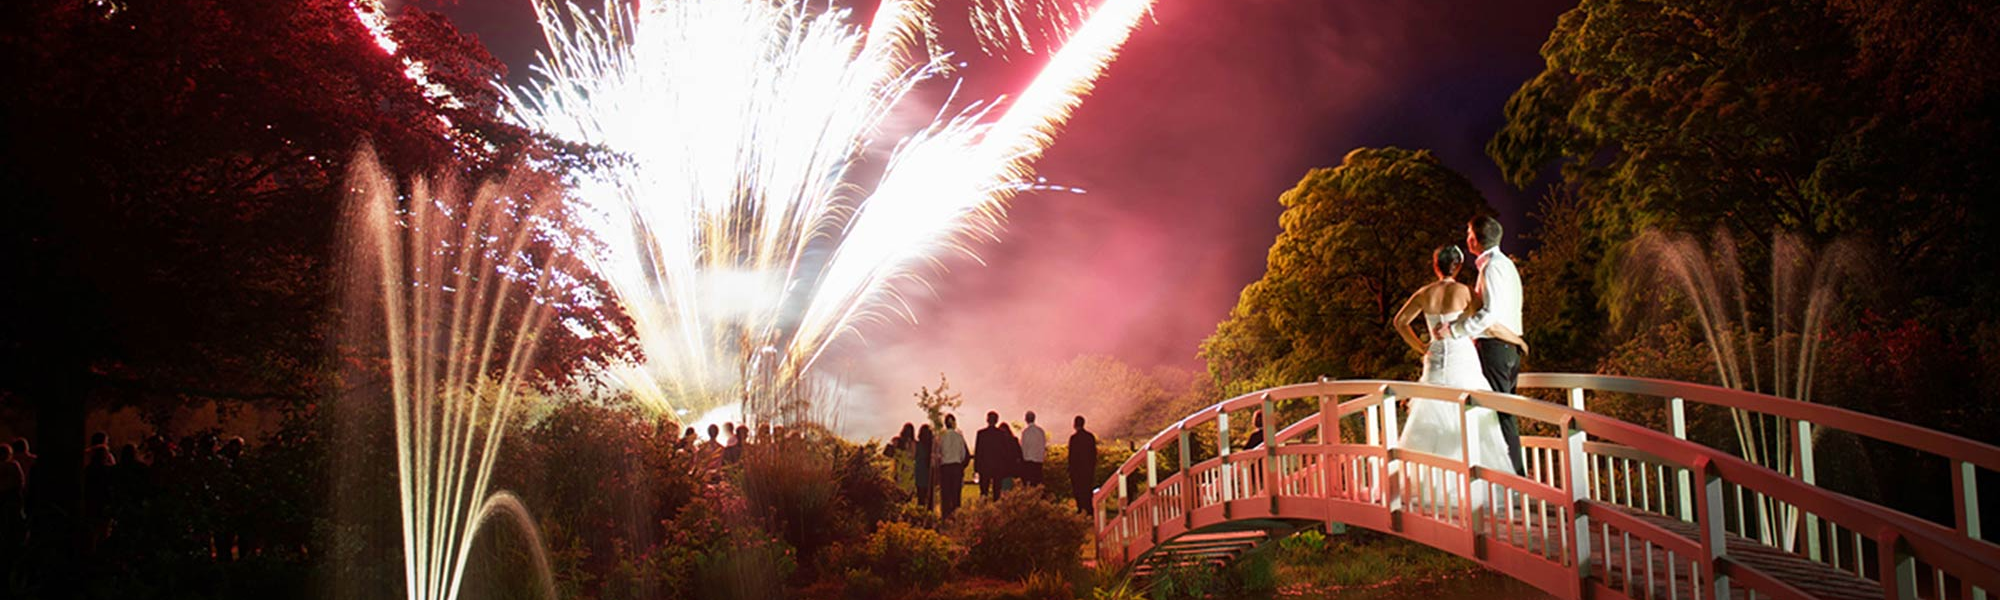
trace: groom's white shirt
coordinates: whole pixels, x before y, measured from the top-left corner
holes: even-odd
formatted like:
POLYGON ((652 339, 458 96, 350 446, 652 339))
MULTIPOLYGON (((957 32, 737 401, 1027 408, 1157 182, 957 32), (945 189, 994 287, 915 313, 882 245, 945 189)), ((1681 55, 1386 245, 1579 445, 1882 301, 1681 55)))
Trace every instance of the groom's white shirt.
POLYGON ((1518 272, 1513 262, 1496 245, 1482 253, 1477 260, 1479 276, 1474 288, 1483 300, 1482 308, 1452 324, 1450 328, 1450 337, 1457 338, 1472 336, 1479 339, 1492 337, 1485 331, 1493 324, 1503 325, 1518 335, 1525 335, 1522 319, 1523 296, 1518 272))

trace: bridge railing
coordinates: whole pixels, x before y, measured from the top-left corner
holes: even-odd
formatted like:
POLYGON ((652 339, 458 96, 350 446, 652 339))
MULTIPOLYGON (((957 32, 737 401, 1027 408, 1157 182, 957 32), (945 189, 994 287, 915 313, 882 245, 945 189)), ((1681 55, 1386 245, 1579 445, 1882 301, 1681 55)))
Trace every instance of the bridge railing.
MULTIPOLYGON (((1667 418, 1667 428, 1676 438, 1687 439, 1688 403, 1720 407, 1766 419, 1781 426, 1774 429, 1790 455, 1785 474, 1811 485, 1817 485, 1816 440, 1831 430, 1941 458, 1949 470, 1953 517, 1952 536, 1983 542, 1978 484, 1980 472, 2000 471, 2000 449, 1965 438, 1841 408, 1779 398, 1744 391, 1690 383, 1615 376, 1575 374, 1523 374, 1520 388, 1565 391, 1572 408, 1587 409, 1587 396, 1606 393, 1626 394, 1659 404, 1667 418)), ((1756 490, 1731 485, 1724 489, 1729 531, 1871 579, 1879 579, 1880 559, 1869 546, 1872 532, 1847 529, 1806 508, 1770 501, 1756 490)), ((1659 500, 1679 502, 1682 519, 1688 519, 1688 474, 1634 472, 1632 463, 1606 460, 1592 465, 1614 478, 1638 479, 1659 492, 1659 500)), ((1948 597, 1948 579, 1930 564, 1918 564, 1916 568, 1929 596, 1948 597)), ((2000 550, 1988 543, 1968 546, 1992 559, 2000 560, 2000 550)), ((1959 592, 1960 597, 1985 598, 1983 588, 1959 592)))
POLYGON ((1853 538, 1846 559, 1797 552, 1810 559, 1845 569, 1879 584, 1885 596, 1977 597, 2000 581, 2000 557, 1978 535, 1976 488, 1970 476, 1954 482, 1954 493, 1970 490, 1958 531, 1844 496, 1686 440, 1683 426, 1667 434, 1582 410, 1587 390, 1667 396, 1676 408, 1689 401, 1753 410, 1887 439, 1950 457, 1964 471, 1999 464, 1992 447, 1848 411, 1712 387, 1614 377, 1530 374, 1522 377, 1523 386, 1568 389, 1572 407, 1492 392, 1471 392, 1403 382, 1343 381, 1285 386, 1226 400, 1187 417, 1153 437, 1100 488, 1095 500, 1101 559, 1130 561, 1159 543, 1208 523, 1261 516, 1328 519, 1391 532, 1486 562, 1548 590, 1591 587, 1632 597, 1684 597, 1720 596, 1737 587, 1776 597, 1806 597, 1805 593, 1731 555, 1728 534, 1750 537, 1744 516, 1728 517, 1748 499, 1772 499, 1853 538), (1479 468, 1476 456, 1452 459, 1399 450, 1397 398, 1432 398, 1458 404, 1463 414, 1488 408, 1556 426, 1561 437, 1525 439, 1527 472, 1520 475, 1479 468), (1267 447, 1249 451, 1232 450, 1228 413, 1263 408, 1267 447), (1303 398, 1317 402, 1321 411, 1278 430, 1274 403, 1303 398), (1217 456, 1190 466, 1192 433, 1214 427, 1217 456), (1665 516, 1695 524, 1694 539, 1627 511, 1665 516), (1180 471, 1160 479, 1157 458, 1170 447, 1178 451, 1180 471), (1364 443, 1341 443, 1342 422, 1361 420, 1364 443), (1143 471, 1145 491, 1135 495, 1130 484, 1143 471))

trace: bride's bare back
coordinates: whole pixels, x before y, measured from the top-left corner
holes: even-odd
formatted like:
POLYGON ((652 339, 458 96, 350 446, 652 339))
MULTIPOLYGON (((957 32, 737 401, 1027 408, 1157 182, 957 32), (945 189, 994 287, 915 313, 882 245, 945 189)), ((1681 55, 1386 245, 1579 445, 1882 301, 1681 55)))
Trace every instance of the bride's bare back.
POLYGON ((1448 280, 1439 280, 1418 290, 1415 295, 1416 301, 1424 313, 1442 315, 1463 311, 1471 305, 1472 295, 1469 287, 1456 281, 1448 280))

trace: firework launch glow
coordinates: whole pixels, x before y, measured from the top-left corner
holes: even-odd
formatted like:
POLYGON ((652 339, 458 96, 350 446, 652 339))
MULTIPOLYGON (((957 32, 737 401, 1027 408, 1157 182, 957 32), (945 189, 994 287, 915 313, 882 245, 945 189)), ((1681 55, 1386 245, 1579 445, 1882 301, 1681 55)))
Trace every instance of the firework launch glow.
POLYGON ((1009 199, 1036 186, 1032 165, 1153 4, 1151 0, 1106 0, 1095 6, 1067 6, 1048 0, 977 0, 968 8, 981 48, 1013 47, 1034 53, 1036 43, 1063 40, 1028 86, 1011 98, 958 100, 952 55, 938 47, 936 14, 928 0, 885 0, 864 28, 849 8, 790 0, 643 0, 611 3, 601 14, 543 0, 537 7, 549 48, 536 65, 538 83, 509 93, 512 119, 560 139, 604 150, 616 157, 579 176, 574 185, 607 249, 597 264, 633 321, 647 364, 612 368, 613 375, 653 410, 704 411, 726 402, 772 400, 802 381, 836 340, 857 336, 857 325, 887 318, 915 319, 901 293, 924 286, 923 277, 940 257, 998 237, 1009 199), (933 118, 910 133, 887 132, 891 112, 910 110, 916 89, 928 83, 955 90, 946 106, 920 108, 933 118), (859 166, 883 151, 874 181, 861 181, 859 166))

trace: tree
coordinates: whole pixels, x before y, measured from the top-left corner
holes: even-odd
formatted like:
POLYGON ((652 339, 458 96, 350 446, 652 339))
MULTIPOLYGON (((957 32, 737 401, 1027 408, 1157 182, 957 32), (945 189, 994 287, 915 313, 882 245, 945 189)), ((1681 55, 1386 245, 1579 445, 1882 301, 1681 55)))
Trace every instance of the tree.
MULTIPOLYGON (((327 397, 341 382, 330 356, 343 313, 334 293, 341 276, 336 245, 344 177, 357 147, 366 139, 400 176, 455 170, 476 181, 512 168, 516 156, 539 151, 527 136, 507 133, 494 116, 497 97, 481 92, 498 65, 439 19, 425 19, 394 33, 451 85, 466 89, 457 107, 432 100, 407 77, 401 58, 385 53, 344 0, 176 0, 106 3, 77 0, 28 0, 0 6, 0 67, 13 74, 14 89, 1 100, 0 184, 13 194, 0 208, 0 266, 17 291, 0 296, 1 395, 31 405, 43 459, 36 472, 50 527, 61 530, 53 515, 75 514, 85 415, 90 408, 213 400, 296 408, 327 397)), ((578 329, 557 326, 543 346, 549 374, 618 348, 619 338, 592 330, 613 320, 575 318, 578 329)), ((594 286, 595 277, 579 272, 580 286, 594 286)), ((68 535, 37 538, 59 545, 68 535)), ((590 317, 611 311, 578 307, 590 317)))
MULTIPOLYGON (((1958 265, 1989 264, 1998 257, 1984 233, 2000 221, 1995 156, 2000 156, 2000 55, 2000 5, 1939 0, 1790 0, 1766 2, 1630 0, 1586 0, 1560 18, 1542 52, 1547 68, 1516 91, 1506 106, 1507 122, 1486 147, 1511 182, 1523 187, 1558 169, 1564 193, 1577 196, 1579 251, 1567 252, 1570 265, 1547 268, 1591 275, 1565 281, 1574 296, 1611 299, 1600 292, 1618 285, 1625 244, 1649 228, 1699 234, 1723 226, 1743 240, 1766 240, 1777 230, 1802 235, 1814 246, 1842 237, 1873 241, 1890 272, 1906 274, 1894 293, 1944 301, 1898 304, 1929 307, 1940 322, 1989 322, 2000 303, 2000 285, 1966 276, 1958 265)), ((1746 264, 1767 264, 1768 246, 1744 247, 1746 264)))
POLYGON ((1441 164, 1428 150, 1360 148, 1349 153, 1339 167, 1313 170, 1280 198, 1282 231, 1270 251, 1265 276, 1245 288, 1232 312, 1202 344, 1200 354, 1225 396, 1276 385, 1309 381, 1319 376, 1414 378, 1419 366, 1391 329, 1391 320, 1409 294, 1434 278, 1429 264, 1432 249, 1463 239, 1464 222, 1485 206, 1478 191, 1464 178, 1441 164))
POLYGON ((934 390, 927 387, 920 387, 920 391, 914 394, 919 408, 924 411, 934 430, 941 433, 944 428, 943 420, 946 414, 958 408, 962 403, 962 394, 950 390, 947 377, 941 372, 939 386, 934 390))

